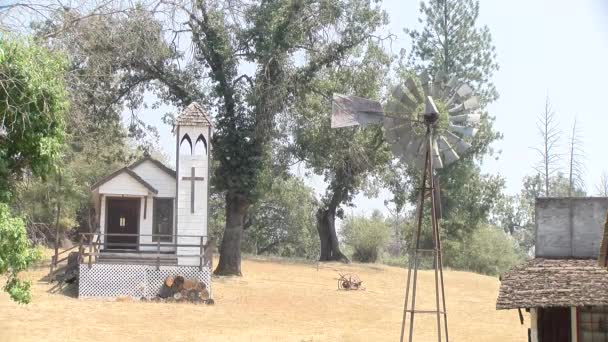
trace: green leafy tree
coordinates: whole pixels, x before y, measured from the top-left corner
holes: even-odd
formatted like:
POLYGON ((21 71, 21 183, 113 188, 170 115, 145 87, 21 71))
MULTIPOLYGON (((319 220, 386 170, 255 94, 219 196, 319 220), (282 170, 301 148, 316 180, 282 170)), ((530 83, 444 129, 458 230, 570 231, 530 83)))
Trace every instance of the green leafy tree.
POLYGON ((519 252, 516 241, 501 229, 493 226, 485 226, 478 229, 473 235, 468 237, 462 241, 451 241, 446 245, 445 252, 447 256, 453 254, 450 258, 452 261, 452 267, 469 270, 478 273, 493 275, 498 275, 506 271, 523 260, 523 254, 519 252))
POLYGON ((29 283, 21 281, 17 278, 17 274, 28 267, 35 259, 35 254, 30 248, 23 220, 12 216, 7 203, 12 197, 16 182, 24 177, 43 177, 54 172, 61 151, 64 135, 64 114, 69 105, 63 78, 65 67, 64 59, 27 40, 8 39, 0 36, 0 127, 2 131, 0 135, 0 274, 8 276, 8 281, 4 288, 14 300, 24 303, 30 302, 29 283))
MULTIPOLYGON (((258 201, 250 208, 244 225, 243 252, 254 254, 264 254, 311 259, 318 257, 318 239, 316 235, 314 211, 317 205, 313 190, 305 185, 301 179, 288 175, 289 176, 274 178, 272 183, 260 193, 258 201)), ((224 203, 221 194, 215 193, 210 197, 211 215, 209 226, 210 234, 215 241, 221 241, 225 220, 224 203)), ((270 176, 270 172, 265 173, 270 176)))
MULTIPOLYGON (((519 194, 513 196, 500 194, 492 211, 492 217, 491 222, 496 226, 502 228, 504 232, 514 237, 522 253, 528 255, 533 255, 535 240, 535 207, 536 199, 542 196, 547 188, 542 175, 538 174, 524 177, 522 188, 519 194)), ((556 184, 551 183, 548 188, 553 189, 551 186, 556 184)))
POLYGON ((311 88, 315 90, 301 99, 297 106, 294 134, 296 158, 303 161, 315 174, 322 175, 328 185, 316 214, 317 228, 320 239, 320 261, 329 261, 334 260, 349 261, 340 250, 335 225, 336 217, 343 218, 342 206, 351 205, 354 197, 364 186, 368 177, 373 176, 391 160, 391 154, 383 140, 382 129, 379 125, 363 128, 354 127, 350 128, 332 129, 330 125, 329 110, 333 93, 349 94, 378 100, 391 59, 376 43, 370 43, 366 48, 354 53, 350 60, 346 61, 338 68, 325 72, 315 81, 311 83, 311 88))
MULTIPOLYGON (((90 199, 90 186, 102 177, 141 155, 143 151, 154 152, 157 142, 156 129, 143 123, 135 113, 136 108, 146 107, 143 101, 146 90, 163 87, 150 70, 163 69, 166 61, 176 57, 162 38, 161 26, 146 10, 136 7, 117 11, 113 14, 93 13, 81 13, 75 10, 56 9, 48 21, 33 24, 35 37, 38 42, 64 54, 68 62, 65 74, 65 82, 71 105, 66 115, 66 134, 61 156, 61 169, 43 181, 35 178, 27 178, 18 184, 18 190, 13 205, 17 211, 27 214, 29 235, 34 235, 39 227, 52 226, 67 234, 74 226, 85 231, 93 231, 98 227, 90 199), (125 108, 132 111, 127 126, 123 125, 123 113, 125 108)), ((54 237, 54 229, 45 232, 54 237)))
POLYGON ((25 225, 21 218, 12 216, 10 209, 6 204, 0 202, 0 275, 7 275, 7 281, 3 288, 9 294, 11 298, 17 302, 25 304, 31 302, 30 282, 18 279, 18 273, 25 270, 41 257, 38 251, 31 248, 26 232, 25 225))
MULTIPOLYGON (((278 117, 292 110, 296 101, 312 91, 311 85, 319 74, 345 61, 352 50, 368 40, 384 20, 377 4, 362 0, 300 1, 277 1, 227 3, 223 1, 196 1, 190 6, 174 5, 173 9, 183 14, 187 21, 179 30, 191 34, 192 43, 189 47, 193 57, 192 61, 179 70, 191 71, 171 78, 174 70, 164 69, 165 79, 179 79, 193 74, 204 91, 201 102, 212 105, 215 110, 214 156, 218 164, 213 181, 217 191, 224 195, 226 206, 225 227, 220 248, 220 257, 215 273, 222 275, 240 275, 241 246, 248 209, 259 199, 261 172, 269 166, 273 142, 279 134, 276 125, 278 117)), ((187 91, 182 94, 167 86, 167 93, 186 103, 187 91)))
POLYGON ((345 218, 341 231, 345 244, 349 246, 353 249, 353 259, 362 262, 376 262, 381 252, 385 246, 390 236, 390 229, 382 214, 378 211, 374 211, 370 217, 360 216, 350 216, 345 218))
POLYGON ((417 71, 428 70, 433 75, 440 71, 449 76, 456 76, 459 80, 469 83, 482 98, 485 103, 492 102, 498 98, 498 94, 491 80, 492 75, 498 68, 496 57, 495 48, 492 43, 491 34, 487 26, 478 27, 477 22, 479 15, 479 0, 430 0, 425 2, 421 2, 420 9, 421 18, 419 20, 424 26, 419 30, 405 30, 412 40, 413 44, 410 54, 410 63, 417 71))
MULTIPOLYGON (((490 33, 487 27, 478 27, 477 22, 479 11, 479 1, 431 0, 421 4, 420 8, 422 28, 418 30, 406 30, 412 39, 413 45, 408 61, 399 68, 398 77, 402 78, 413 70, 419 72, 426 70, 434 74, 440 72, 449 78, 455 77, 461 82, 470 84, 481 98, 483 106, 499 97, 490 78, 498 68, 490 33)), ((492 129, 493 118, 484 112, 477 135, 471 140, 473 147, 456 162, 436 172, 440 180, 441 192, 442 225, 448 240, 462 241, 471 235, 475 230, 488 222, 491 210, 497 197, 504 185, 504 180, 498 176, 482 174, 476 160, 481 160, 484 156, 494 154, 490 144, 502 136, 492 129)), ((420 182, 420 170, 407 168, 408 179, 420 182)), ((415 203, 417 194, 413 193, 409 196, 410 203, 415 203)), ((446 256, 446 264, 450 262, 446 256)))
POLYGON ((308 187, 299 179, 292 176, 285 179, 276 179, 270 187, 251 208, 245 224, 244 245, 242 250, 256 254, 270 254, 288 257, 297 257, 309 259, 315 259, 318 255, 318 239, 316 235, 314 211, 317 205, 313 189, 308 187))
POLYGON ((63 79, 65 60, 52 54, 47 50, 29 41, 25 42, 14 39, 0 38, 0 126, 3 132, 0 138, 0 203, 9 201, 16 182, 29 172, 34 176, 42 176, 50 173, 53 169, 55 160, 60 156, 64 135, 64 121, 63 116, 68 106, 68 102, 63 79))

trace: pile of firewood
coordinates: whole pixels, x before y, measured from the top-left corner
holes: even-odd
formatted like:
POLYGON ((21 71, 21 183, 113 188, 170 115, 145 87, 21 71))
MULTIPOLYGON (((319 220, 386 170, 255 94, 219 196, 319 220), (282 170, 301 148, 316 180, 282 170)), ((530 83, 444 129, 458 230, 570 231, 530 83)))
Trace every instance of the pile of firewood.
POLYGON ((213 299, 210 298, 209 292, 207 289, 206 284, 195 280, 187 279, 181 276, 172 277, 168 276, 165 280, 156 300, 163 300, 169 302, 186 302, 197 303, 214 304, 213 299))

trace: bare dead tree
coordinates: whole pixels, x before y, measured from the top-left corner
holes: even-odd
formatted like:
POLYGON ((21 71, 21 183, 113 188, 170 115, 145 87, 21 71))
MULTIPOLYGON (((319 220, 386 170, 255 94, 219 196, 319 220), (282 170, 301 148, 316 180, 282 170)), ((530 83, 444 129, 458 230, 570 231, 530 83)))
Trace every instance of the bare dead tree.
POLYGON ((538 173, 542 175, 544 183, 544 193, 545 197, 549 197, 551 195, 550 182, 551 177, 559 170, 558 163, 562 156, 556 151, 559 147, 559 137, 561 133, 558 127, 557 119, 551 105, 549 97, 547 95, 543 113, 538 117, 537 124, 538 133, 542 140, 541 146, 532 148, 539 154, 541 160, 539 162, 534 168, 538 173))
POLYGON ((605 170, 600 177, 600 181, 596 186, 596 195, 604 197, 608 197, 608 174, 605 170))
POLYGON ((577 125, 577 119, 575 118, 569 139, 568 154, 569 179, 568 196, 571 197, 577 187, 579 189, 584 189, 584 182, 583 177, 585 169, 584 166, 584 158, 585 158, 581 135, 580 126, 577 125))

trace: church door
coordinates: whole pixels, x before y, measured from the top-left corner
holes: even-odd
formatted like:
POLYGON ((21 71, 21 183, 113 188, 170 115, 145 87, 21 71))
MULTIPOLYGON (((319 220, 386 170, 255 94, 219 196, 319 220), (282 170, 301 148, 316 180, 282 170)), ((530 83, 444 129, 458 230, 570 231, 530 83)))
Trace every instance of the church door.
POLYGON ((111 249, 137 249, 139 226, 140 198, 107 198, 107 227, 106 248, 111 249))

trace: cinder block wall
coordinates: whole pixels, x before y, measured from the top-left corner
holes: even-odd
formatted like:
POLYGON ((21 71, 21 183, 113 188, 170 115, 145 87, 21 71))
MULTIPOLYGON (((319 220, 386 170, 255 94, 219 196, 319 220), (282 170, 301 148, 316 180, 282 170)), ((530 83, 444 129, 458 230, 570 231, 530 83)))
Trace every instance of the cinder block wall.
POLYGON ((603 228, 608 208, 608 198, 600 197, 586 197, 584 198, 537 198, 536 203, 536 257, 555 258, 597 258, 603 232, 603 228))

